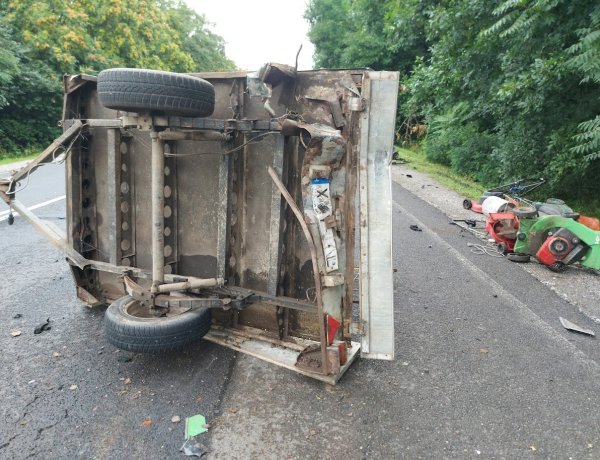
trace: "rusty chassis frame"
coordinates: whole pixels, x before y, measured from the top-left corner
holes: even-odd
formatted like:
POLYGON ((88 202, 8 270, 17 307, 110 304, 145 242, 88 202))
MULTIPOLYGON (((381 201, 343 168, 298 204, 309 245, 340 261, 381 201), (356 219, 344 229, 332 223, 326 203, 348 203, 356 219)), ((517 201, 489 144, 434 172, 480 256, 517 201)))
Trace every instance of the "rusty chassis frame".
POLYGON ((0 197, 64 253, 76 280, 78 297, 90 306, 108 303, 127 293, 158 316, 180 314, 194 308, 214 308, 213 327, 205 338, 334 385, 362 348, 363 357, 393 359, 393 304, 391 280, 391 216, 389 175, 398 82, 398 73, 355 70, 292 72, 285 66, 271 64, 258 73, 200 74, 214 85, 217 97, 214 118, 192 118, 144 113, 117 112, 101 107, 97 102, 94 76, 65 77, 63 133, 30 164, 0 183, 0 197), (16 199, 17 184, 46 162, 53 161, 59 149, 66 150, 68 234, 40 219, 16 199), (355 273, 361 292, 356 298, 355 273))

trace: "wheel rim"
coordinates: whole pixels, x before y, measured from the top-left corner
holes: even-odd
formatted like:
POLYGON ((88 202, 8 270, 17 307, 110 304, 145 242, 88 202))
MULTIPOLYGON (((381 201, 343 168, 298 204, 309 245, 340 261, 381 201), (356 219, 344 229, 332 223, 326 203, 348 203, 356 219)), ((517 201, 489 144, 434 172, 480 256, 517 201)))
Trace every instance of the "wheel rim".
POLYGON ((159 318, 151 313, 150 308, 141 305, 139 301, 135 300, 131 300, 131 301, 125 304, 121 307, 122 311, 125 315, 136 319, 149 320, 155 320, 159 318))

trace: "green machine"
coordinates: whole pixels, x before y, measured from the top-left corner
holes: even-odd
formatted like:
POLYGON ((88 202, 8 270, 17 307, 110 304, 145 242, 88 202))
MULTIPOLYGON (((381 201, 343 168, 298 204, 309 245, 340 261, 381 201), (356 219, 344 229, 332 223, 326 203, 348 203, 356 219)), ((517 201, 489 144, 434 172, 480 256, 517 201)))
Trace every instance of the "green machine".
POLYGON ((600 270, 600 231, 595 231, 571 218, 555 215, 548 215, 539 217, 536 209, 532 207, 524 207, 513 210, 518 219, 520 223, 513 254, 508 255, 510 260, 523 262, 528 261, 530 256, 534 256, 543 264, 553 271, 559 272, 565 270, 568 265, 578 262, 583 266, 595 270, 600 270))

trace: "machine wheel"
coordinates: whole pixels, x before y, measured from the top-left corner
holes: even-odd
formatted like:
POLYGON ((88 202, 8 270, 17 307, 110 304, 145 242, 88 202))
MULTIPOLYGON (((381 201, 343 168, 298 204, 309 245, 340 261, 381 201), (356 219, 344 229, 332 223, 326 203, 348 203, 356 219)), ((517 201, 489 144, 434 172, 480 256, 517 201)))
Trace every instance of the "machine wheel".
POLYGON ((549 270, 558 273, 564 272, 567 268, 568 266, 564 263, 561 261, 557 261, 547 266, 549 270))
POLYGON ((112 303, 105 312, 104 325, 108 341, 118 348, 134 352, 154 353, 175 350, 202 338, 210 329, 212 316, 210 309, 194 309, 172 317, 153 317, 146 307, 142 307, 139 303, 129 296, 124 296, 112 303))
POLYGON ((530 255, 526 254, 508 253, 507 255, 507 259, 513 262, 521 263, 525 263, 530 261, 530 255))
POLYGON ((507 255, 509 252, 507 244, 503 242, 499 242, 496 246, 498 252, 504 255, 507 255))
POLYGON ((566 212, 562 214, 562 217, 566 218, 570 218, 576 220, 578 220, 580 216, 580 214, 576 212, 566 212))
POLYGON ((463 204, 463 208, 467 210, 470 210, 472 207, 472 200, 468 199, 464 199, 463 204))
POLYGON ((102 105, 111 109, 136 112, 144 111, 161 112, 176 115, 196 117, 204 117, 213 114, 215 102, 215 94, 213 85, 207 81, 200 78, 170 72, 127 68, 115 68, 101 71, 98 75, 97 80, 98 97, 102 105))
POLYGON ((516 217, 521 218, 534 218, 538 216, 538 214, 537 210, 533 207, 529 206, 524 206, 526 207, 518 207, 513 209, 512 211, 516 217))

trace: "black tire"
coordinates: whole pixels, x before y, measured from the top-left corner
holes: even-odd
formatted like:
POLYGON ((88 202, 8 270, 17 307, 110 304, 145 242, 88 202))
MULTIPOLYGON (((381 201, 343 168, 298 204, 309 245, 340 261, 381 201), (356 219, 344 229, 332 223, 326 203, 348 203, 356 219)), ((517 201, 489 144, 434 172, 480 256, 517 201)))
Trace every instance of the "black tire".
POLYGON ((526 254, 525 254, 510 253, 506 255, 507 259, 513 262, 522 263, 526 263, 530 261, 530 255, 526 254))
POLYGON ((472 200, 468 199, 464 199, 463 202, 463 208, 467 210, 470 210, 472 207, 472 200))
POLYGON ((146 111, 193 117, 204 117, 209 116, 213 113, 215 102, 215 94, 213 85, 205 80, 188 75, 162 71, 124 68, 115 68, 101 71, 98 75, 97 82, 98 98, 103 106, 111 109, 135 112, 146 111))
POLYGON ((566 218, 570 218, 574 220, 578 220, 580 216, 580 214, 576 212, 570 211, 572 212, 566 212, 562 214, 562 217, 566 218))
POLYGON ((524 206, 526 207, 518 207, 513 209, 512 211, 515 215, 516 217, 521 218, 534 218, 538 216, 538 212, 534 207, 528 206, 524 206))
POLYGON ((194 309, 172 317, 152 317, 149 313, 145 315, 141 313, 144 309, 138 303, 129 296, 124 296, 111 304, 105 312, 104 325, 107 338, 110 343, 118 348, 132 352, 155 353, 170 351, 179 349, 202 338, 210 329, 212 316, 210 309, 194 309))

